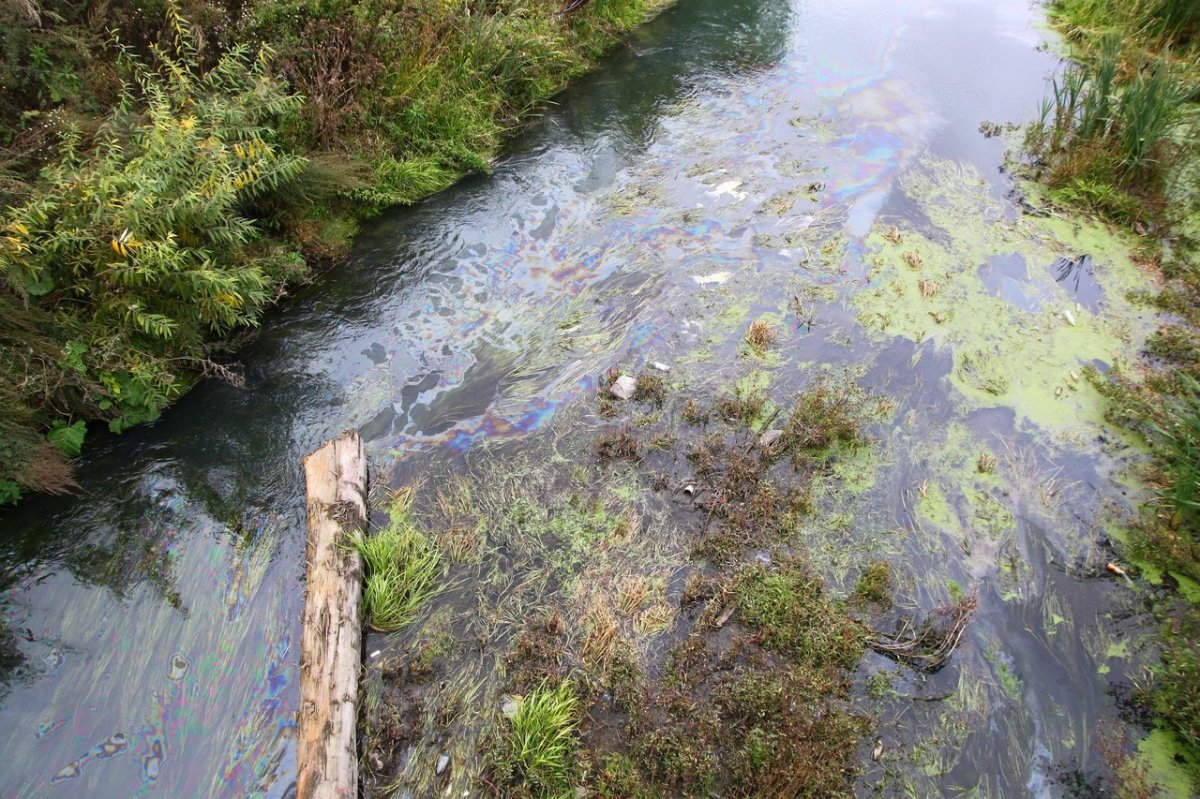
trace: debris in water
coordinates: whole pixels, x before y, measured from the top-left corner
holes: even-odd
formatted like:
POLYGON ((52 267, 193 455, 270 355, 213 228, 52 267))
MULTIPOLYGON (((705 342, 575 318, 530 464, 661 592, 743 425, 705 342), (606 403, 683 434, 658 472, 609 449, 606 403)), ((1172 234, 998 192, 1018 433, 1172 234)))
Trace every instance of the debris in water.
POLYGON ((183 678, 186 674, 190 665, 188 660, 180 653, 176 653, 172 658, 171 665, 168 675, 168 679, 177 682, 183 678))
POLYGON ((448 767, 450 763, 450 759, 449 755, 443 754, 440 755, 436 764, 435 771, 436 775, 442 775, 448 767))
POLYGON ((772 429, 763 433, 758 440, 758 446, 763 449, 770 449, 783 435, 784 431, 781 429, 772 429))
POLYGON ((660 372, 667 373, 671 372, 671 366, 662 362, 654 361, 649 364, 649 368, 660 372))
POLYGON ((1115 575, 1124 577, 1127 576, 1126 570, 1121 566, 1114 562, 1108 562, 1106 565, 1106 570, 1115 575))
POLYGON ((728 271, 722 271, 710 275, 702 276, 693 275, 693 279, 701 286, 706 286, 711 284, 720 285, 726 282, 732 274, 728 271))
POLYGON ((634 377, 627 375, 621 375, 615 380, 610 388, 610 393, 615 397, 622 400, 628 400, 632 398, 636 391, 636 381, 634 377))
POLYGON ((877 738, 872 752, 872 759, 877 762, 879 761, 883 753, 884 748, 883 743, 881 738, 877 738))
POLYGON ((935 672, 945 665, 960 641, 977 605, 976 597, 973 593, 961 601, 934 609, 920 626, 914 632, 907 621, 900 631, 892 635, 873 633, 868 640, 868 645, 876 651, 925 672, 935 672))
POLYGON ((1073 315, 1069 309, 1063 309, 1063 315, 1065 319, 1072 327, 1076 326, 1076 321, 1073 315))
POLYGON ((889 230, 883 234, 885 239, 889 242, 897 245, 901 243, 901 234, 899 229, 896 225, 892 225, 889 230))
POLYGON ((515 695, 506 695, 502 698, 501 711, 505 717, 510 719, 514 718, 520 707, 522 702, 522 697, 515 695))
POLYGON ((747 195, 743 192, 738 192, 737 188, 742 185, 742 181, 732 180, 720 184, 712 191, 707 192, 708 195, 717 198, 727 194, 739 200, 745 199, 747 195))

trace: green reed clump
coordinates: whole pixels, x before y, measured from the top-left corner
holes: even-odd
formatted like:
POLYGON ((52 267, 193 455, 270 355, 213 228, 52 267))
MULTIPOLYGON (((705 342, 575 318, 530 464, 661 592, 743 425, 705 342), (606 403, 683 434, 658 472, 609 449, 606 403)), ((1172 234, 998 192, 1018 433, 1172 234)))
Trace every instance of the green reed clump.
POLYGON ((1149 539, 1157 550, 1160 561, 1182 569, 1200 580, 1200 382, 1190 375, 1180 372, 1176 375, 1180 389, 1176 397, 1155 397, 1156 408, 1147 410, 1159 473, 1155 488, 1159 509, 1158 526, 1149 539))
POLYGON ((391 632, 401 628, 413 620, 424 603, 438 592, 443 569, 441 553, 415 525, 409 511, 409 500, 406 495, 392 504, 389 526, 373 534, 358 532, 352 535, 348 544, 362 555, 366 570, 364 600, 371 627, 382 632, 391 632))
POLYGON ((1059 202, 1085 207, 1123 224, 1159 218, 1168 207, 1169 172, 1191 152, 1186 133, 1187 107, 1200 80, 1193 40, 1200 14, 1200 1, 1174 2, 1167 0, 1136 0, 1130 4, 1112 0, 1060 0, 1051 5, 1051 15, 1060 29, 1076 43, 1071 63, 1051 81, 1037 121, 1027 129, 1026 148, 1036 158, 1043 177, 1059 202))
POLYGON ((496 770, 500 779, 512 787, 508 795, 536 797, 559 797, 572 794, 571 789, 576 775, 577 725, 578 700, 572 682, 565 680, 556 685, 544 682, 522 699, 510 719, 510 726, 505 730, 496 758, 496 770))
POLYGON ((1149 39, 1159 43, 1178 47, 1192 44, 1200 31, 1200 0, 1057 0, 1051 4, 1051 16, 1069 24, 1071 33, 1080 34, 1093 31, 1121 30, 1131 35, 1149 39))
MULTIPOLYGON (((1063 179, 1081 171, 1080 164, 1070 157, 1073 150, 1089 144, 1103 144, 1109 161, 1105 166, 1117 181, 1146 177, 1157 162, 1154 156, 1169 145, 1169 137, 1180 121, 1181 104, 1188 95, 1168 60, 1161 58, 1134 69, 1131 76, 1118 82, 1121 55, 1119 38, 1114 35, 1105 38, 1095 60, 1088 63, 1073 63, 1051 81, 1050 92, 1043 102, 1038 122, 1031 131, 1028 142, 1044 156, 1057 161, 1063 179)), ((1094 161, 1089 159, 1088 166, 1096 167, 1094 161)))

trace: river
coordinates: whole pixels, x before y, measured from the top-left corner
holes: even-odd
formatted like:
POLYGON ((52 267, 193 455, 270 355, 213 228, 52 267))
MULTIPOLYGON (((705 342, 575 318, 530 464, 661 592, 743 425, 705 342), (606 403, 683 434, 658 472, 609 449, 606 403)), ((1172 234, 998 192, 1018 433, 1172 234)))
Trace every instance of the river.
POLYGON ((1152 320, 1122 296, 1138 279, 1120 244, 1104 233, 1022 215, 1002 158, 1010 138, 982 136, 980 123, 1028 120, 1058 59, 1045 51, 1040 9, 1025 0, 681 0, 579 80, 513 141, 494 168, 412 207, 390 211, 367 226, 350 255, 284 304, 241 352, 246 386, 204 382, 154 423, 93 445, 79 465, 80 491, 69 497, 31 499, 0 517, 2 795, 8 797, 284 797, 294 790, 294 723, 304 569, 301 456, 346 427, 362 431, 376 474, 398 486, 502 442, 535 457, 564 419, 585 426, 599 376, 612 365, 667 361, 679 390, 702 397, 754 370, 786 394, 819 368, 850 369, 863 384, 894 401, 894 413, 872 430, 874 455, 851 476, 853 503, 823 510, 823 532, 806 544, 832 586, 845 586, 853 571, 845 553, 869 551, 896 564, 904 603, 927 610, 968 585, 979 591, 979 612, 952 667, 920 680, 891 664, 896 693, 955 694, 952 700, 878 704, 882 738, 905 756, 866 765, 859 794, 1055 796, 1095 764, 1096 722, 1116 718, 1136 655, 1126 638, 1143 628, 1128 586, 1105 572, 1108 516, 1125 507, 1131 449, 1101 426, 1102 400, 1076 372, 1134 356, 1152 320), (783 333, 773 357, 747 368, 737 349, 746 323, 770 318, 783 333), (1092 255, 1070 282, 1057 280, 1055 258, 1092 255), (919 279, 900 262, 912 251, 933 276, 919 279), (994 454, 996 470, 975 468, 981 451, 994 454))

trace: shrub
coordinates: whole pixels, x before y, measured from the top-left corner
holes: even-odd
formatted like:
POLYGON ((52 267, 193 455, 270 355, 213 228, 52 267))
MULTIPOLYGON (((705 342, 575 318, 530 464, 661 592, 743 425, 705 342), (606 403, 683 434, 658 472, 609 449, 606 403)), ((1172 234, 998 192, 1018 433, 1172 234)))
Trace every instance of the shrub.
MULTIPOLYGON (((252 59, 241 47, 228 52, 210 70, 202 70, 188 23, 172 13, 173 47, 155 50, 155 69, 126 54, 122 61, 133 79, 124 85, 121 101, 90 141, 69 127, 62 137, 58 159, 46 166, 28 199, 4 213, 0 255, 0 284, 18 303, 35 305, 54 315, 59 362, 78 377, 74 401, 86 415, 110 419, 114 430, 154 417, 183 387, 187 367, 203 363, 205 340, 257 322, 261 309, 275 298, 279 283, 299 273, 303 265, 290 253, 260 244, 260 228, 249 216, 256 198, 280 189, 298 176, 304 161, 275 145, 271 122, 295 110, 299 102, 268 75, 269 50, 252 59)), ((36 408, 40 405, 36 384, 25 400, 36 408)))

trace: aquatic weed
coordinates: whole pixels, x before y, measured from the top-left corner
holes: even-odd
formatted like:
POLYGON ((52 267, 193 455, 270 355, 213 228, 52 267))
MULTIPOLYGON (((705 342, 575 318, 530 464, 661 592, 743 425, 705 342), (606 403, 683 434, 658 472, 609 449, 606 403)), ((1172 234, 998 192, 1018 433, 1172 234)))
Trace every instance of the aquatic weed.
POLYGON ((438 581, 443 572, 441 553, 415 525, 409 513, 409 500, 404 498, 394 503, 390 511, 391 520, 387 527, 373 534, 356 532, 347 538, 347 545, 358 551, 364 560, 366 577, 363 597, 371 627, 384 632, 395 631, 409 623, 428 599, 438 592, 438 581))
POLYGON ((775 344, 779 334, 777 328, 768 321, 760 319, 752 322, 745 334, 745 340, 753 352, 760 355, 775 344))
POLYGON ((639 461, 643 456, 643 448, 640 440, 633 434, 631 426, 627 425, 621 428, 606 428, 596 439, 594 445, 597 457, 601 464, 616 460, 639 461))
POLYGON ((556 685, 543 683, 520 700, 504 735, 498 762, 499 769, 510 772, 510 780, 529 795, 536 797, 560 797, 571 788, 576 772, 577 724, 577 698, 571 681, 564 680, 556 685))

